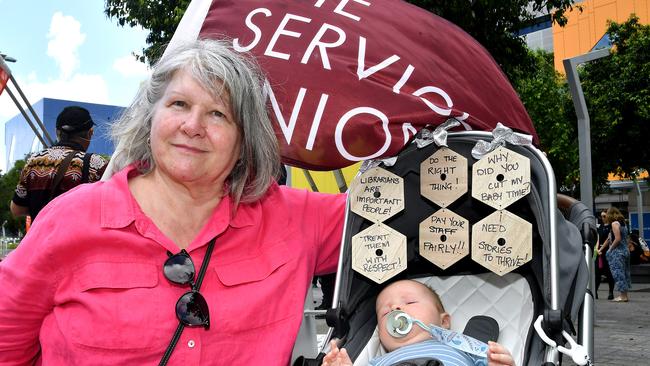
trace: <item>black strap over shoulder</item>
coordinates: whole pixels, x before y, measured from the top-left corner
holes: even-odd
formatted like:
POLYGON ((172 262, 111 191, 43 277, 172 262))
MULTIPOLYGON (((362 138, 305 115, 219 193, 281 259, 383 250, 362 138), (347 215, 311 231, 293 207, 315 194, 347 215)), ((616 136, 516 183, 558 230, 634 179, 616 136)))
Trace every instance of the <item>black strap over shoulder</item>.
POLYGON ((68 152, 63 160, 60 164, 58 168, 50 189, 49 197, 48 201, 52 199, 57 196, 56 192, 72 160, 75 156, 78 151, 74 150, 68 152))
POLYGON ((86 153, 83 159, 81 183, 88 183, 89 181, 89 177, 90 161, 93 155, 93 153, 86 153))
MULTIPOLYGON (((209 243, 207 247, 203 262, 200 268, 197 279, 195 285, 195 289, 197 292, 200 290, 202 282, 210 260, 212 255, 216 240, 215 236, 209 243)), ((166 366, 173 351, 185 327, 185 326, 180 320, 179 323, 166 350, 161 359, 159 366, 166 366)))

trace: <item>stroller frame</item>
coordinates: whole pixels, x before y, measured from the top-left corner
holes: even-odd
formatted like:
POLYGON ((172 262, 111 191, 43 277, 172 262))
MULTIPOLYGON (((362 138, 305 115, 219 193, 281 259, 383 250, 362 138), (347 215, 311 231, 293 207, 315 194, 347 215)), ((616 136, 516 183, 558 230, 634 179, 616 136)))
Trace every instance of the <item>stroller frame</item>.
MULTIPOLYGON (((544 311, 544 320, 545 328, 551 331, 551 337, 560 345, 565 343, 561 335, 562 329, 562 308, 560 304, 560 274, 557 221, 558 199, 556 189, 555 175, 549 161, 541 151, 532 145, 519 146, 529 151, 531 155, 537 158, 542 167, 547 184, 546 195, 542 199, 542 206, 546 206, 544 211, 547 216, 549 249, 550 249, 549 267, 544 276, 543 292, 548 288, 549 298, 548 309, 544 311)), ((593 252, 595 225, 595 218, 585 205, 576 201, 571 208, 580 212, 578 220, 582 220, 581 224, 574 222, 576 226, 583 224, 580 228, 583 241, 584 258, 586 265, 588 276, 586 289, 577 320, 579 326, 577 331, 578 341, 586 350, 589 356, 593 361, 593 341, 594 303, 592 291, 594 285, 593 262, 590 257, 593 252)), ((344 229, 334 292, 332 309, 327 311, 327 322, 330 327, 327 334, 326 339, 320 351, 324 352, 328 347, 328 342, 334 335, 337 322, 341 323, 340 314, 337 310, 341 295, 341 284, 346 252, 345 242, 350 220, 350 197, 347 198, 344 229)), ((449 139, 485 140, 490 142, 493 138, 492 133, 483 131, 449 132, 449 139)), ((560 365, 561 358, 557 347, 547 344, 544 356, 544 365, 560 365)), ((543 225, 538 228, 542 231, 543 225)), ((541 239, 546 240, 543 234, 541 239)))

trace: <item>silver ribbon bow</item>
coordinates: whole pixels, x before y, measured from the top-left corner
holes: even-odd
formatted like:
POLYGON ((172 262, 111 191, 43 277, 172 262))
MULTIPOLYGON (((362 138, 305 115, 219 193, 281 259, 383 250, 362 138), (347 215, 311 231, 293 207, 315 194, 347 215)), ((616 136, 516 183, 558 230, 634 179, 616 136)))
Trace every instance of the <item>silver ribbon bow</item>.
POLYGON ((397 161, 397 157, 395 156, 396 157, 391 157, 383 159, 372 159, 364 161, 359 169, 358 174, 362 174, 366 172, 366 171, 376 167, 383 163, 385 167, 386 166, 393 166, 397 161))
POLYGON ((435 142, 437 146, 443 146, 447 147, 447 142, 448 130, 457 126, 461 124, 458 120, 454 118, 450 118, 442 124, 437 127, 433 132, 423 127, 420 138, 416 138, 414 141, 419 149, 423 148, 435 142))
POLYGON ((515 132, 498 121, 496 128, 492 132, 493 136, 493 140, 489 142, 482 140, 478 141, 472 150, 471 154, 475 159, 480 160, 483 156, 501 146, 504 146, 506 142, 515 145, 532 145, 532 136, 515 132))

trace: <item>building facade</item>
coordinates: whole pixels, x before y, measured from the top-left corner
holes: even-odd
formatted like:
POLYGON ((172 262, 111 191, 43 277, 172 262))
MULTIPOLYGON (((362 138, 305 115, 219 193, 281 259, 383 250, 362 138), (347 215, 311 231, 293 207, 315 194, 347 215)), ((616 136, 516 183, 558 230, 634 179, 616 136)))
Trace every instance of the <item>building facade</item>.
MULTIPOLYGON (((594 50, 607 47, 611 45, 605 33, 610 20, 619 23, 627 21, 632 14, 636 15, 642 24, 650 24, 650 0, 590 0, 586 1, 576 1, 573 11, 567 13, 568 23, 563 27, 551 23, 548 15, 541 13, 533 26, 521 32, 529 47, 535 49, 543 49, 554 53, 554 63, 556 71, 565 74, 563 60, 588 53, 594 50)), ((650 194, 646 180, 648 175, 645 171, 638 181, 627 180, 611 175, 609 179, 610 192, 595 197, 594 208, 597 212, 613 206, 619 208, 628 218, 632 229, 639 229, 639 213, 643 213, 643 235, 646 240, 650 239, 650 194)))
POLYGON ((568 22, 563 28, 556 25, 552 26, 554 60, 556 69, 564 74, 563 60, 569 58, 584 54, 599 47, 597 45, 601 44, 608 25, 608 21, 614 21, 618 23, 623 23, 634 13, 643 25, 650 23, 650 0, 589 0, 575 3, 581 7, 581 11, 574 7, 573 11, 567 13, 568 22))

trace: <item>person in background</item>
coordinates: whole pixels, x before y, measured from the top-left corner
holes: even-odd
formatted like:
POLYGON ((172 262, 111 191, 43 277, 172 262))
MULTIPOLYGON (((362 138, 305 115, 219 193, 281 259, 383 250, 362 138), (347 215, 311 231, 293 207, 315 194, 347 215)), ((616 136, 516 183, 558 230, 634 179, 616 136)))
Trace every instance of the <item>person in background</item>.
POLYGON ((636 228, 630 232, 628 239, 628 249, 630 252, 630 265, 637 265, 642 263, 643 250, 640 243, 639 236, 639 232, 636 228))
POLYGON ((194 40, 175 47, 161 58, 120 120, 112 128, 116 148, 108 180, 80 187, 52 202, 42 212, 23 242, 0 266, 0 281, 3 287, 0 302, 0 364, 79 365, 225 365, 288 365, 303 316, 303 304, 312 277, 336 271, 344 222, 345 194, 322 194, 277 185, 276 180, 280 165, 279 150, 263 91, 264 78, 251 56, 238 53, 224 42, 213 40, 194 40))
POLYGON ((77 106, 68 106, 61 111, 56 120, 56 132, 58 143, 31 156, 22 171, 12 200, 10 204, 10 210, 15 217, 29 215, 34 221, 40 211, 53 199, 59 195, 83 183, 91 183, 100 180, 107 166, 107 161, 100 155, 86 152, 94 132, 94 123, 87 109, 77 106))
POLYGON ((628 233, 624 217, 616 207, 610 207, 607 211, 607 221, 611 226, 611 231, 604 244, 599 250, 599 254, 605 253, 609 264, 610 270, 615 282, 615 290, 620 291, 620 295, 611 301, 618 302, 629 302, 628 291, 631 286, 630 257, 630 253, 627 244, 628 233))
POLYGON ((612 276, 606 256, 600 253, 600 249, 606 241, 612 229, 607 221, 607 212, 605 210, 600 213, 599 225, 597 229, 598 233, 598 254, 596 259, 595 272, 595 280, 596 298, 598 298, 598 290, 602 281, 602 277, 605 276, 608 286, 608 300, 612 300, 614 297, 613 290, 614 292, 614 280, 612 276))
POLYGON ((640 258, 640 263, 643 264, 650 263, 650 248, 647 243, 643 237, 639 235, 639 231, 637 229, 633 230, 631 235, 636 233, 641 251, 640 258))

